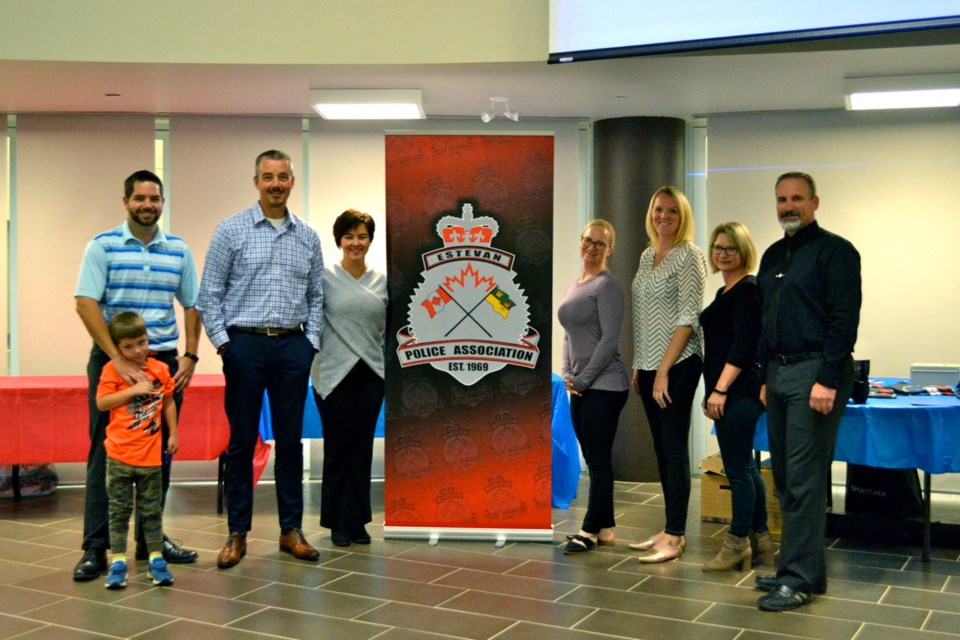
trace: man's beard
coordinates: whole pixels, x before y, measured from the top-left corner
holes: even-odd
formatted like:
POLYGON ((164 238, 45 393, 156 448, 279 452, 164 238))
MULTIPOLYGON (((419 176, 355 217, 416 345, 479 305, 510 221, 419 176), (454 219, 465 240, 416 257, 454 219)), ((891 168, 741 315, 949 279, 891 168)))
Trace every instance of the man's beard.
POLYGON ((799 230, 802 226, 802 218, 798 217, 792 217, 787 218, 781 218, 779 222, 783 230, 787 232, 793 232, 799 230))

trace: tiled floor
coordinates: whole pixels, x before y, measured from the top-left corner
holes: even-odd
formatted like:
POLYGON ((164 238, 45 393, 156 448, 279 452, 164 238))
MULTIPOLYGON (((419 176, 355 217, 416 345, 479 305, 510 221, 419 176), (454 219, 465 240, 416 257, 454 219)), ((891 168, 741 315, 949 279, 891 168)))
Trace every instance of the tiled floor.
MULTIPOLYGON (((368 527, 375 539, 371 546, 332 547, 328 532, 318 527, 319 484, 310 483, 304 533, 322 551, 319 563, 303 563, 278 552, 273 485, 258 487, 255 522, 246 559, 230 571, 217 570, 214 556, 227 535, 225 517, 216 515, 212 485, 176 485, 172 490, 165 524, 168 533, 201 552, 198 564, 172 567, 176 582, 171 588, 151 587, 141 562, 132 566, 130 586, 121 592, 104 590, 102 582, 74 583, 70 570, 79 558, 83 489, 62 487, 52 497, 20 501, 0 500, 0 638, 153 638, 251 639, 268 637, 403 640, 454 638, 513 640, 596 640, 618 638, 747 640, 802 637, 844 640, 946 640, 960 637, 960 551, 935 548, 933 562, 922 564, 918 549, 829 539, 830 592, 795 612, 774 614, 758 611, 752 573, 702 573, 699 565, 718 549, 724 526, 698 522, 698 482, 694 482, 686 555, 678 561, 657 565, 640 565, 625 544, 656 532, 663 518, 658 485, 617 483, 618 545, 571 557, 561 555, 562 534, 577 531, 583 504, 554 512, 555 543, 509 543, 501 550, 486 542, 442 542, 433 548, 424 542, 383 541, 381 526, 368 527)), ((948 496, 935 503, 934 520, 960 522, 960 500, 948 496)), ((382 489, 375 490, 375 508, 382 509, 382 489)))

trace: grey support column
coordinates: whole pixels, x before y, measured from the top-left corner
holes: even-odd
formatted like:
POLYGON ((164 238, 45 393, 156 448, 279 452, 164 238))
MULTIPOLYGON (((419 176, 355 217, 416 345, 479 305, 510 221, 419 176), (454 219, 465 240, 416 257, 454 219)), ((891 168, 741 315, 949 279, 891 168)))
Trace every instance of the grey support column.
MULTIPOLYGON (((629 290, 642 252, 649 244, 645 228, 645 216, 650 197, 658 187, 669 184, 685 190, 685 123, 682 119, 662 117, 626 117, 596 121, 594 125, 594 211, 596 216, 610 221, 617 230, 616 250, 609 260, 610 269, 619 277, 627 290, 628 306, 620 347, 621 357, 628 368, 632 368, 633 350, 631 299, 629 290)), ((643 408, 638 396, 633 391, 621 416, 613 456, 615 478, 622 481, 655 482, 659 480, 652 442, 643 408)))

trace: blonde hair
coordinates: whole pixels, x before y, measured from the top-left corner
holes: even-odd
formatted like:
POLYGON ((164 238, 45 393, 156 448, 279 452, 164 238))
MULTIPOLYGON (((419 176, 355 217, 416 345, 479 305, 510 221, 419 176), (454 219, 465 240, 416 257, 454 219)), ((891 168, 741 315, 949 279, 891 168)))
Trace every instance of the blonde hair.
POLYGON ((756 248, 748 228, 739 222, 725 222, 717 226, 711 234, 709 243, 710 247, 710 269, 715 274, 718 270, 713 260, 713 252, 712 248, 719 234, 723 233, 736 248, 741 256, 742 262, 741 268, 747 273, 753 272, 756 265, 756 248))
POLYGON ((611 250, 614 248, 616 234, 614 226, 609 221, 602 219, 593 219, 586 224, 581 231, 581 237, 588 228, 592 226, 604 229, 609 232, 609 241, 608 245, 611 250))
POLYGON ((657 234, 653 224, 653 216, 654 204, 657 197, 663 194, 670 196, 676 201, 680 216, 680 222, 677 233, 673 242, 674 246, 681 243, 694 241, 694 223, 692 209, 683 192, 673 186, 665 185, 657 189, 651 198, 647 212, 645 225, 649 240, 650 246, 655 247, 657 243, 657 234))

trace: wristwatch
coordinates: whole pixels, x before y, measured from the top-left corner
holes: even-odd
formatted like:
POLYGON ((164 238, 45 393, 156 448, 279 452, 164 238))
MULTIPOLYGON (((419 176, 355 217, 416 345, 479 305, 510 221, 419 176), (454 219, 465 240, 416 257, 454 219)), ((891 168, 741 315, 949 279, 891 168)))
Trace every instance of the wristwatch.
POLYGON ((191 352, 184 352, 183 356, 187 358, 192 360, 195 363, 199 362, 199 357, 195 354, 191 352))

